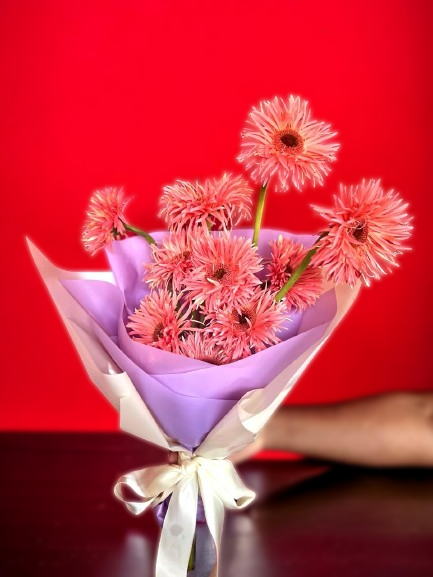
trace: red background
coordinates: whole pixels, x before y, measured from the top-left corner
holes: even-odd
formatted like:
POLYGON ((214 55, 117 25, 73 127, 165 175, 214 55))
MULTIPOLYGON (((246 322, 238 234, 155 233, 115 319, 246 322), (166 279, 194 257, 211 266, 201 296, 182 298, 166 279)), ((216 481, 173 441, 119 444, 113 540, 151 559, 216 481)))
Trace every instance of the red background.
POLYGON ((411 243, 413 251, 400 258, 402 267, 363 293, 346 319, 302 378, 287 402, 300 403, 325 402, 387 390, 433 388, 428 374, 431 364, 432 285, 431 232, 432 188, 427 167, 431 166, 431 87, 428 82, 432 68, 429 29, 433 16, 430 2, 415 0, 371 1, 320 0, 248 2, 134 1, 119 2, 84 0, 74 2, 2 0, 0 14, 2 151, 0 156, 2 187, 2 385, 0 419, 2 429, 47 429, 108 430, 117 428, 117 416, 96 389, 91 385, 26 250, 24 235, 28 235, 56 264, 72 270, 105 269, 103 254, 91 260, 80 244, 80 231, 89 197, 94 188, 122 184, 134 198, 129 207, 129 220, 149 230, 162 227, 156 216, 161 187, 179 178, 190 179, 221 175, 224 170, 239 171, 236 161, 243 124, 250 106, 275 95, 299 94, 310 101, 315 118, 329 121, 338 132, 342 150, 324 187, 269 197, 264 225, 299 232, 317 231, 320 221, 309 208, 309 203, 329 204, 338 182, 356 183, 363 178, 382 177, 385 188, 396 188, 410 202, 416 228, 411 243))

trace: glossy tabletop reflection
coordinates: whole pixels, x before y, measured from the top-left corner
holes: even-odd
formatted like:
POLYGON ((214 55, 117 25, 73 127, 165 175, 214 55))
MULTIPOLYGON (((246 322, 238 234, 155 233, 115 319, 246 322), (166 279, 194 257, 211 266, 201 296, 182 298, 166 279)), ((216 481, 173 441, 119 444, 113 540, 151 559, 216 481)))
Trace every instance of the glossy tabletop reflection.
MULTIPOLYGON (((257 501, 247 512, 227 514, 223 538, 220 576, 225 577, 353 577, 431 577, 433 573, 433 470, 371 470, 339 466, 327 467, 315 462, 257 461, 241 465, 239 471, 247 485, 258 493, 257 501)), ((151 512, 138 517, 132 516, 112 494, 115 481, 124 473, 166 460, 166 454, 125 434, 47 434, 5 433, 0 435, 2 462, 0 516, 1 521, 0 572, 1 577, 73 577, 152 577, 159 527, 151 512)), ((203 526, 198 533, 196 577, 208 575, 212 557, 211 544, 203 526)))

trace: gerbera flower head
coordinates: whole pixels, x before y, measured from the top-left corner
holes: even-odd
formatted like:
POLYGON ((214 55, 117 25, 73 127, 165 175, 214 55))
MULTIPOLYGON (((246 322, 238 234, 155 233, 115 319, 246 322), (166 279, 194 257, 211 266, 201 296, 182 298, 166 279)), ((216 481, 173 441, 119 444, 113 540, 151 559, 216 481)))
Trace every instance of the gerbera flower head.
POLYGON ((257 247, 253 246, 250 239, 234 236, 230 236, 228 232, 221 232, 214 235, 209 234, 203 235, 193 241, 192 262, 192 267, 185 280, 185 286, 189 296, 196 306, 204 304, 207 311, 219 306, 233 305, 240 298, 249 298, 254 292, 254 288, 261 282, 255 274, 262 269, 261 259, 257 253, 257 247))
POLYGON ((319 248, 313 260, 316 265, 323 267, 328 280, 338 283, 346 283, 352 286, 359 280, 369 286, 371 278, 378 278, 393 266, 397 266, 396 256, 408 248, 401 244, 410 237, 412 227, 410 223, 412 219, 406 211, 408 205, 394 191, 384 192, 379 181, 372 180, 368 181, 363 180, 360 185, 347 187, 340 184, 340 196, 334 196, 335 202, 334 208, 326 209, 315 206, 311 207, 329 222, 328 234, 319 242, 319 248))
POLYGON ((234 177, 225 173, 221 179, 208 179, 203 185, 199 183, 193 184, 188 182, 178 181, 174 185, 165 187, 161 200, 162 208, 159 215, 166 220, 169 229, 186 228, 192 226, 199 226, 219 230, 233 227, 243 218, 251 218, 250 208, 252 201, 252 190, 247 181, 240 176, 234 177))
POLYGON ((180 353, 181 339, 182 332, 190 327, 190 322, 188 318, 190 312, 190 308, 186 303, 180 304, 179 296, 164 289, 154 291, 142 299, 138 309, 129 317, 129 321, 126 326, 130 329, 130 336, 137 341, 169 352, 180 353))
POLYGON ((287 309, 283 301, 275 302, 273 294, 269 291, 265 291, 257 289, 251 298, 239 300, 236 306, 229 306, 212 311, 205 318, 211 322, 206 330, 212 333, 214 342, 230 353, 232 360, 238 360, 264 349, 269 345, 277 344, 280 340, 276 334, 284 321, 288 319, 287 309))
POLYGON ((246 128, 242 132, 242 150, 238 160, 244 163, 247 170, 251 170, 251 176, 256 183, 267 184, 272 176, 275 180, 275 191, 287 191, 292 183, 300 191, 308 180, 313 186, 317 183, 323 184, 323 177, 330 171, 328 163, 334 161, 339 145, 329 140, 335 135, 325 123, 312 120, 307 101, 303 101, 298 97, 290 96, 287 101, 277 96, 271 101, 262 101, 258 108, 254 107, 250 113, 246 128))
POLYGON ((215 340, 209 337, 211 336, 203 330, 197 330, 188 335, 181 343, 181 352, 188 357, 212 364, 217 365, 226 364, 230 362, 231 358, 226 352, 224 348, 216 344, 215 340))
POLYGON ((189 231, 181 230, 177 232, 172 232, 169 237, 165 238, 162 243, 162 246, 152 245, 154 262, 145 264, 144 267, 147 273, 144 280, 153 288, 157 287, 162 288, 171 288, 176 291, 181 291, 183 286, 185 277, 191 267, 191 239, 199 234, 199 230, 194 230, 190 229, 189 231))
MULTIPOLYGON (((270 241, 271 251, 271 258, 267 265, 269 285, 270 290, 275 293, 281 289, 296 269, 302 262, 308 251, 301 243, 295 242, 288 238, 284 238, 280 235, 277 240, 270 241)), ((322 276, 320 270, 310 264, 295 283, 286 294, 285 299, 288 310, 293 309, 301 311, 313 305, 322 292, 322 276)))
POLYGON ((82 235, 82 240, 86 249, 93 254, 104 247, 110 245, 113 239, 116 239, 125 235, 124 219, 124 211, 127 201, 124 197, 123 189, 115 187, 108 187, 101 190, 95 191, 91 197, 86 219, 82 235))

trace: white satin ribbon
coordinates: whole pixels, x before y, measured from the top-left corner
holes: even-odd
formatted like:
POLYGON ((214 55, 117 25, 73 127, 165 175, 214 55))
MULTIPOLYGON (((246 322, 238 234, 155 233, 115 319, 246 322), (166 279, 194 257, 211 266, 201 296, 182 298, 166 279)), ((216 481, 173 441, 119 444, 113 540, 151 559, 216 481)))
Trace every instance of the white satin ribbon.
POLYGON ((200 455, 192 454, 186 450, 179 453, 179 464, 170 464, 150 467, 142 470, 132 472, 120 478, 114 489, 115 494, 131 512, 137 515, 143 512, 150 506, 155 506, 171 495, 169 506, 163 524, 156 564, 156 577, 185 577, 196 528, 197 504, 199 492, 202 499, 207 524, 215 544, 217 564, 214 575, 218 575, 218 557, 224 518, 224 509, 240 509, 246 507, 256 495, 244 485, 231 462, 225 459, 210 459, 200 455), (139 497, 137 501, 128 500, 123 493, 125 485, 139 497))

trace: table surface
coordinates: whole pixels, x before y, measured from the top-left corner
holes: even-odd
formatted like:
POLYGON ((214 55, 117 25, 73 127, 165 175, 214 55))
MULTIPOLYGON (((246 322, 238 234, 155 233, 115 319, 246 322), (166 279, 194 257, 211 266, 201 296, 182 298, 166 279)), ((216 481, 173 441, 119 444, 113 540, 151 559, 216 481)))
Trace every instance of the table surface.
MULTIPOLYGON (((433 573, 433 470, 372 470, 307 462, 253 461, 238 468, 246 483, 258 493, 258 501, 245 512, 227 514, 222 545, 221 577, 288 577, 431 577, 433 573)), ((0 446, 2 461, 0 516, 1 521, 0 572, 1 577, 63 576, 98 577, 152 577, 159 528, 151 512, 138 517, 132 516, 112 494, 113 484, 123 473, 164 461, 164 453, 125 434, 23 433, 0 433, 0 446)), ((208 571, 209 557, 206 553, 207 542, 204 534, 199 534, 200 543, 196 575, 203 575, 208 571)))

